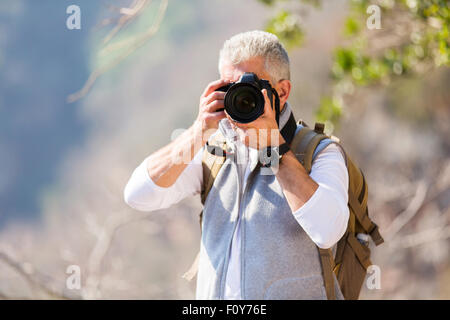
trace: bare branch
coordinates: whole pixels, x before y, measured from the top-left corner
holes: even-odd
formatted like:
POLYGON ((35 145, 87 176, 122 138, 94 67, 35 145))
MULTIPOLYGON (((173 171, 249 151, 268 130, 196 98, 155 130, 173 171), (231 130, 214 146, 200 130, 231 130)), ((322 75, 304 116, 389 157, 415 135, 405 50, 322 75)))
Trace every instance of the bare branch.
POLYGON ((391 240, 417 213, 419 209, 422 205, 425 199, 428 188, 424 180, 423 180, 418 183, 415 195, 407 208, 401 213, 397 216, 391 224, 384 232, 385 236, 384 236, 387 241, 391 240))
POLYGON ((103 44, 107 43, 124 27, 131 21, 142 11, 146 4, 148 0, 135 0, 133 4, 132 4, 130 8, 121 8, 119 11, 123 16, 119 18, 119 20, 117 24, 103 40, 103 44))
POLYGON ((133 222, 139 221, 147 218, 149 215, 133 215, 129 216, 122 214, 110 215, 106 222, 100 230, 100 231, 97 235, 97 240, 90 254, 88 261, 88 273, 86 281, 86 288, 83 289, 82 296, 87 299, 98 298, 100 297, 99 287, 100 287, 102 277, 101 272, 101 267, 114 239, 117 231, 122 227, 133 222))
POLYGON ((4 252, 0 251, 0 260, 2 261, 26 280, 29 285, 33 288, 37 288, 49 296, 58 299, 70 299, 72 298, 67 296, 62 293, 56 292, 48 287, 45 283, 49 281, 48 277, 46 275, 44 280, 44 276, 34 271, 34 276, 25 269, 22 264, 16 261, 10 256, 4 252))
POLYGON ((89 91, 97 79, 100 76, 116 66, 139 48, 143 46, 158 30, 165 15, 168 4, 168 0, 161 0, 157 15, 151 27, 147 31, 140 35, 109 46, 102 50, 101 52, 108 52, 113 49, 116 50, 123 47, 125 45, 129 45, 126 51, 105 65, 94 70, 91 74, 81 90, 68 96, 67 101, 69 103, 73 103, 86 95, 89 91))
POLYGON ((450 238, 450 226, 445 226, 447 227, 442 227, 434 228, 426 230, 412 234, 404 236, 395 240, 394 242, 390 243, 390 247, 395 249, 400 248, 409 248, 440 240, 446 239, 450 238))

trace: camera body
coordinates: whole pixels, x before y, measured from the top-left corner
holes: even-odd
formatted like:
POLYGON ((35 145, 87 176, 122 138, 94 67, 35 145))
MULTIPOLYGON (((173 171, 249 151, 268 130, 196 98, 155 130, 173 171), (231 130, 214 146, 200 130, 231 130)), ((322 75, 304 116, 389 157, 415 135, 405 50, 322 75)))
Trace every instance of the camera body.
POLYGON ((255 73, 245 73, 238 81, 219 88, 216 90, 226 92, 224 103, 225 109, 230 117, 235 121, 241 123, 248 123, 254 121, 264 113, 265 100, 261 90, 266 88, 268 97, 271 102, 271 106, 273 109, 273 90, 268 80, 259 79, 255 73))

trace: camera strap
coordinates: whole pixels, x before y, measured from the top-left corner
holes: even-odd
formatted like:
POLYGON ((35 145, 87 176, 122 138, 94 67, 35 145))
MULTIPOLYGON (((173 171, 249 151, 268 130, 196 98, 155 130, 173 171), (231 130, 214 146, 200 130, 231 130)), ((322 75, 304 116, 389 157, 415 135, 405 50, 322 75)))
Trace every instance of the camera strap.
POLYGON ((294 117, 292 111, 287 122, 286 123, 280 131, 280 132, 287 144, 291 144, 292 141, 294 137, 297 127, 297 125, 294 117))
MULTIPOLYGON (((291 143, 295 134, 297 127, 297 126, 292 110, 288 120, 280 131, 281 134, 286 142, 289 144, 291 143)), ((279 121, 281 111, 280 110, 280 101, 279 96, 277 92, 273 87, 272 89, 272 93, 274 94, 275 98, 275 103, 276 121, 279 127, 280 124, 279 121)))
POLYGON ((279 96, 277 92, 273 87, 272 89, 272 93, 275 97, 275 103, 276 121, 279 126, 280 107, 280 101, 279 96))

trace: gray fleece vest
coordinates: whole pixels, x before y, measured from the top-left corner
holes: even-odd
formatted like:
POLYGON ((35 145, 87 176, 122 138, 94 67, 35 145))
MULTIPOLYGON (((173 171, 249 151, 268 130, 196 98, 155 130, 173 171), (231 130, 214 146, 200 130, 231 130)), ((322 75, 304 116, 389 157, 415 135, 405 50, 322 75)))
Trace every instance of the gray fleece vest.
MULTIPOLYGON (((259 165, 250 174, 244 191, 242 188, 242 179, 239 175, 236 159, 228 158, 220 170, 204 205, 201 245, 197 285, 197 299, 224 299, 226 269, 228 265, 232 239, 240 210, 241 222, 241 295, 243 299, 327 299, 323 280, 320 259, 317 247, 295 219, 275 175, 261 175, 259 165)), ((315 153, 314 157, 332 141, 327 139, 322 141, 315 153)), ((342 294, 335 280, 336 298, 343 299, 342 294)))

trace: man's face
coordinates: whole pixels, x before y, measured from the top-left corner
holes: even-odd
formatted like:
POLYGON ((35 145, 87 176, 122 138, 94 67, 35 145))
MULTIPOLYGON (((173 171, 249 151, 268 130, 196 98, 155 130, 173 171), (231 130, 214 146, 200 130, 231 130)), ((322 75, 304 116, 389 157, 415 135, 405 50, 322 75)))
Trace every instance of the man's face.
POLYGON ((280 99, 280 107, 282 110, 289 96, 291 85, 290 80, 282 80, 277 83, 272 83, 270 76, 265 69, 265 62, 264 58, 260 57, 254 57, 237 65, 233 65, 227 61, 223 61, 221 66, 220 73, 222 79, 228 80, 234 82, 238 81, 243 74, 247 72, 255 73, 258 77, 260 79, 268 80, 273 88, 277 91, 280 99))
MULTIPOLYGON (((259 57, 255 57, 236 65, 224 61, 221 66, 220 73, 222 79, 234 82, 238 81, 243 74, 247 72, 255 73, 258 77, 258 78, 268 80, 273 88, 277 90, 280 100, 280 106, 282 110, 289 95, 291 85, 289 80, 282 80, 275 84, 271 80, 270 76, 264 66, 264 58, 259 57)), ((274 129, 277 136, 278 126, 275 119, 275 113, 272 109, 268 110, 266 108, 264 115, 248 124, 242 124, 236 123, 228 117, 234 130, 237 134, 239 138, 245 145, 258 149, 271 141, 274 129)))

